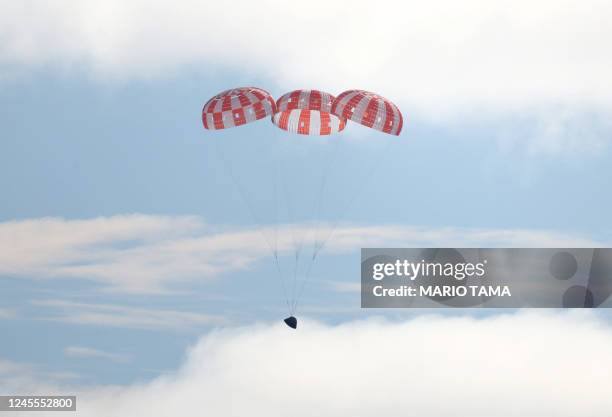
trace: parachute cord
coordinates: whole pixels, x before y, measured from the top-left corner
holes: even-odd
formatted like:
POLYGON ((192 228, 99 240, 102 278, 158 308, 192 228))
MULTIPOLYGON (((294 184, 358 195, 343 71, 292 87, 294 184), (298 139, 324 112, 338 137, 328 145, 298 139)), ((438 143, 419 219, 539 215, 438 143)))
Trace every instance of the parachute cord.
POLYGON ((294 252, 298 253, 297 252, 298 245, 294 226, 293 228, 294 222, 294 217, 293 202, 291 196, 289 192, 288 187, 286 180, 288 179, 284 175, 281 182, 284 197, 285 199, 285 204, 287 211, 287 216, 289 221, 290 229, 292 240, 294 252))
POLYGON ((323 194, 327 186, 328 180, 333 169, 336 165, 335 163, 338 156, 338 152, 340 148, 340 140, 339 138, 335 141, 331 157, 328 160, 322 175, 315 203, 315 217, 312 250, 312 256, 308 262, 308 266, 302 282, 300 283, 298 293, 293 301, 292 314, 294 314, 297 307, 298 301, 303 293, 306 282, 310 276, 314 262, 320 249, 318 243, 319 233, 319 229, 321 222, 321 202, 323 199, 323 194))
MULTIPOLYGON (((300 259, 304 246, 306 235, 311 229, 304 227, 298 227, 298 219, 296 213, 296 205, 294 199, 295 195, 291 194, 291 190, 298 190, 298 187, 288 184, 287 180, 296 176, 295 164, 285 164, 288 165, 286 172, 292 172, 293 175, 288 175, 284 176, 282 181, 290 227, 293 245, 294 253, 293 277, 291 287, 291 306, 294 302, 298 285, 298 279, 300 263, 300 259)), ((308 149, 305 159, 308 163, 312 160, 313 150, 312 144, 308 149)))
POLYGON ((309 278, 310 277, 312 268, 314 264, 314 261, 316 257, 316 253, 314 253, 310 262, 309 262, 305 277, 303 281, 302 282, 297 295, 294 302, 293 302, 291 311, 291 315, 294 315, 297 309, 298 304, 302 294, 304 290, 305 285, 309 278))
MULTIPOLYGON (((278 248, 279 217, 278 208, 279 204, 278 203, 278 180, 279 176, 278 171, 279 171, 278 167, 278 163, 275 163, 274 170, 274 205, 273 203, 274 209, 274 248, 278 248)), ((278 264, 278 259, 277 262, 278 264)))
POLYGON ((281 270, 278 258, 278 252, 276 251, 275 250, 274 255, 275 264, 278 274, 278 275, 282 284, 285 296, 285 301, 290 315, 292 315, 291 310, 292 312, 292 310, 287 293, 286 289, 285 282, 282 276, 283 275, 281 270))
POLYGON ((254 209, 248 200, 246 192, 237 178, 235 174, 231 163, 215 140, 212 140, 214 149, 216 151, 230 175, 231 180, 238 191, 240 196, 247 208, 262 236, 266 244, 271 252, 275 262, 276 269, 278 273, 278 277, 281 282, 284 296, 288 310, 291 314, 291 307, 290 305, 285 282, 278 258, 278 249, 276 239, 273 247, 264 229, 261 222, 256 214, 254 209))
POLYGON ((291 314, 291 310, 290 301, 288 297, 285 280, 282 273, 278 256, 278 245, 279 223, 279 205, 278 186, 279 172, 278 161, 275 165, 274 195, 274 256, 275 264, 278 274, 279 279, 282 285, 285 300, 290 316, 291 314))
MULTIPOLYGON (((285 283, 285 285, 290 285, 292 289, 290 299, 288 293, 287 298, 289 306, 292 306, 295 295, 295 284, 297 273, 299 254, 301 250, 296 235, 294 220, 295 219, 292 199, 289 192, 285 177, 284 176, 281 183, 283 187, 283 193, 285 197, 285 204, 287 209, 287 213, 289 221, 290 234, 292 239, 295 262, 293 268, 293 276, 289 279, 293 280, 293 284, 285 283)), ((288 277, 283 281, 289 281, 288 277)), ((289 307, 290 311, 291 314, 291 307, 289 307)))
MULTIPOLYGON (((301 248, 300 251, 296 252, 294 269, 293 274, 292 296, 291 302, 291 306, 295 303, 296 298, 297 280, 298 269, 299 263, 299 259, 301 251, 301 248)), ((293 312, 292 307, 290 307, 291 313, 293 316, 293 312)))
POLYGON ((354 193, 340 212, 341 214, 337 220, 333 224, 326 238, 321 242, 316 241, 315 244, 311 261, 308 268, 306 276, 301 286, 295 301, 292 307, 292 316, 296 312, 298 304, 304 289, 306 282, 310 276, 311 268, 318 254, 333 236, 341 220, 346 217, 350 209, 366 187, 373 178, 378 168, 384 164, 380 163, 388 160, 388 149, 391 143, 390 141, 384 146, 383 161, 377 160, 374 161, 360 187, 358 186, 354 193))
POLYGON ((374 178, 377 171, 381 166, 386 165, 382 163, 388 160, 388 150, 392 142, 388 141, 384 147, 383 158, 376 159, 369 168, 362 184, 358 186, 351 197, 340 211, 340 215, 332 225, 325 239, 317 245, 318 247, 317 252, 323 248, 335 233, 340 223, 348 214, 354 203, 361 195, 364 190, 374 178))
POLYGON ((340 139, 335 140, 334 149, 326 167, 324 173, 322 177, 320 186, 316 201, 315 214, 315 220, 313 246, 313 257, 311 261, 314 261, 316 250, 319 233, 322 197, 327 184, 327 181, 334 166, 337 158, 339 147, 340 139))
POLYGON ((313 250, 312 255, 308 263, 307 270, 303 280, 300 284, 298 292, 293 301, 292 308, 292 315, 295 314, 297 307, 298 301, 310 276, 314 262, 318 253, 317 241, 319 233, 321 205, 322 197, 332 170, 335 165, 338 153, 340 140, 338 138, 335 142, 331 157, 328 160, 322 176, 315 203, 315 218, 313 238, 313 250))

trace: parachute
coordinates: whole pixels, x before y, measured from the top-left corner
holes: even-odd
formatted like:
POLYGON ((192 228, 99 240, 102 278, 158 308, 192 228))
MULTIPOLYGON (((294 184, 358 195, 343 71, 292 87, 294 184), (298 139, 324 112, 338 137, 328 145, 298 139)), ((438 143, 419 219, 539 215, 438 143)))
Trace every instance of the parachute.
POLYGON ((322 92, 318 90, 295 90, 280 97, 276 103, 277 112, 273 115, 272 120, 273 124, 280 128, 289 132, 308 135, 328 135, 342 131, 346 125, 346 119, 331 114, 331 109, 335 97, 328 93, 322 92))
POLYGON ((337 96, 318 90, 295 90, 282 95, 276 102, 267 91, 256 87, 242 87, 223 91, 207 101, 202 110, 202 121, 205 129, 217 131, 225 140, 211 140, 219 153, 219 159, 226 168, 258 228, 261 232, 268 247, 281 283, 289 315, 283 322, 292 329, 297 329, 296 310, 306 283, 311 275, 313 265, 320 251, 333 236, 340 222, 377 166, 383 165, 369 149, 361 150, 362 161, 351 153, 356 141, 341 139, 349 120, 383 133, 398 136, 402 129, 403 119, 398 107, 384 97, 362 90, 348 90, 337 96), (279 129, 269 135, 259 133, 256 138, 224 131, 267 118, 279 129), (311 136, 307 141, 298 140, 284 133, 311 136), (239 169, 243 172, 242 178, 236 174, 239 169), (343 145, 348 149, 340 150, 343 145))
POLYGON ((244 87, 224 91, 211 98, 204 106, 202 112, 202 119, 204 128, 212 130, 224 129, 242 125, 270 116, 276 112, 276 105, 274 100, 267 91, 254 87, 244 87))
POLYGON ((397 106, 385 98, 374 93, 362 90, 349 90, 340 94, 333 103, 331 112, 338 117, 347 119, 382 132, 394 135, 399 135, 403 126, 403 117, 397 106))

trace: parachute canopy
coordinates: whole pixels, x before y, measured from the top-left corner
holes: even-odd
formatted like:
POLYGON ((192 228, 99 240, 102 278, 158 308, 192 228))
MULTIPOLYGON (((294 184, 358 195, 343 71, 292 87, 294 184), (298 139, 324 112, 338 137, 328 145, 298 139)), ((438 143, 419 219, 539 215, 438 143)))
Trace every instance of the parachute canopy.
POLYGON ((276 112, 276 105, 274 100, 268 92, 262 89, 254 87, 242 87, 224 91, 211 98, 204 106, 202 112, 202 118, 203 124, 206 129, 215 130, 228 128, 242 125, 270 116, 276 112))
POLYGON ((242 87, 223 91, 212 98, 203 106, 202 119, 204 127, 211 130, 223 129, 243 125, 270 116, 274 125, 289 132, 308 135, 328 135, 344 131, 347 119, 388 134, 399 135, 403 126, 403 117, 398 107, 387 99, 377 94, 362 90, 348 90, 342 93, 336 98, 331 94, 317 90, 297 90, 284 94, 276 102, 268 92, 256 87, 242 87))
POLYGON ((309 135, 328 135, 342 131, 346 125, 346 119, 331 114, 331 110, 335 97, 328 93, 317 90, 295 90, 280 97, 276 103, 277 111, 272 117, 273 124, 284 130, 294 133, 309 135))
MULTIPOLYGON (((289 314, 284 321, 289 328, 296 329, 298 324, 295 314, 306 283, 311 275, 318 253, 330 239, 377 166, 385 165, 371 152, 381 148, 381 142, 394 142, 390 137, 361 146, 349 140, 287 140, 283 137, 258 132, 256 138, 245 135, 226 135, 226 140, 210 142, 219 154, 218 159, 227 169, 265 242, 275 266, 289 314)), ((379 95, 360 90, 349 90, 337 97, 319 90, 296 90, 285 94, 275 101, 267 91, 254 87, 229 89, 208 100, 201 111, 204 128, 211 130, 226 129, 269 117, 274 125, 285 131, 305 135, 331 135, 344 131, 348 119, 387 134, 399 135, 402 128, 402 116, 397 106, 379 95)))
POLYGON ((403 117, 398 107, 390 101, 385 98, 374 93, 362 90, 349 90, 340 94, 333 103, 331 112, 338 117, 350 120, 371 128, 393 135, 399 135, 403 125, 403 117))

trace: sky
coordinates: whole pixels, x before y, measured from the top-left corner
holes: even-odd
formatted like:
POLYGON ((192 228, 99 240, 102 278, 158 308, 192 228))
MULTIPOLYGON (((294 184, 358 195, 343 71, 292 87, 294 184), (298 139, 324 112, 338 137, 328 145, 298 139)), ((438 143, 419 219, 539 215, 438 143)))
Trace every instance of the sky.
MULTIPOLYGON (((307 6, 279 1, 221 3, 148 1, 0 1, 0 390, 4 392, 80 392, 85 400, 81 415, 137 415, 161 392, 169 393, 168 403, 157 407, 158 416, 193 412, 201 393, 215 415, 262 414, 273 405, 278 413, 304 409, 306 398, 317 398, 329 415, 369 415, 381 409, 398 416, 411 406, 423 416, 445 414, 451 405, 431 404, 439 380, 455 388, 453 400, 469 416, 481 416, 497 401, 520 401, 548 414, 571 415, 586 408, 599 416, 612 406, 601 394, 609 387, 611 322, 606 312, 439 310, 363 310, 359 308, 359 250, 363 247, 609 247, 612 167, 612 57, 607 51, 612 29, 607 23, 612 7, 607 1, 497 1, 309 2, 307 6), (402 135, 393 138, 351 122, 342 136, 312 141, 282 132, 266 120, 221 132, 203 130, 200 109, 209 98, 228 88, 253 85, 278 96, 297 88, 316 88, 335 94, 354 88, 375 91, 396 103, 405 117, 402 135), (300 249, 298 281, 309 277, 299 302, 300 332, 288 335, 281 320, 288 314, 282 280, 292 288, 292 261, 300 249), (239 393, 251 408, 228 404, 229 393, 239 393), (310 266, 313 243, 320 239, 326 244, 310 266), (529 378, 530 392, 507 382, 529 378), (270 247, 279 251, 282 273, 277 271, 270 247), (549 379, 560 367, 564 371, 558 381, 549 379), (554 384, 556 401, 552 400, 546 384, 554 384), (516 355, 515 368, 501 359, 516 355), (448 357, 440 345, 457 351, 448 357)), ((518 415, 525 410, 515 405, 498 415, 518 415)))

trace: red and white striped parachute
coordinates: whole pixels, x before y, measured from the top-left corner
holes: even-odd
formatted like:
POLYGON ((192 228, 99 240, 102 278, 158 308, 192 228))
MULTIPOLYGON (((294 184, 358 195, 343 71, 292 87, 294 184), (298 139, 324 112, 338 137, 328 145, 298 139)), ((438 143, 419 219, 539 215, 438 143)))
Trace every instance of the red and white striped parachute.
POLYGON ((350 120, 380 131, 394 135, 399 135, 403 125, 403 120, 402 115, 398 107, 390 101, 376 94, 362 90, 349 90, 340 94, 333 102, 331 112, 338 117, 350 120))
POLYGON ((270 94, 265 90, 254 87, 244 87, 227 90, 220 93, 209 100, 204 106, 202 112, 202 120, 205 128, 213 130, 224 129, 242 125, 270 116, 276 112, 276 104, 270 94))
MULTIPOLYGON (((301 295, 318 253, 332 236, 343 214, 341 207, 348 207, 357 195, 368 175, 380 161, 367 152, 357 149, 353 156, 363 156, 364 160, 360 162, 347 155, 352 146, 351 141, 333 140, 335 146, 326 146, 316 140, 285 140, 273 135, 259 134, 251 139, 242 135, 227 135, 223 141, 212 141, 219 154, 219 160, 228 167, 229 177, 234 181, 255 221, 263 226, 259 228, 271 252, 282 284, 289 315, 284 322, 291 328, 297 328, 297 320, 294 315, 301 295), (286 257, 291 245, 278 245, 280 225, 299 225, 290 228, 294 252, 286 257), (334 172, 340 174, 335 178, 349 182, 334 190, 327 178, 334 172), (322 204, 326 196, 333 199, 329 204, 322 204), (337 146, 347 146, 343 152, 336 152, 337 146), (244 174, 241 181, 234 173, 238 171, 244 174), (338 155, 346 156, 339 161, 334 158, 338 155), (345 168, 338 166, 337 162, 345 162, 345 168), (305 216, 296 212, 300 209, 305 210, 305 216), (305 219, 304 226, 297 222, 305 219), (337 208, 341 209, 334 220, 337 208), (325 226, 327 220, 332 226, 325 226)), ((349 120, 392 135, 400 135, 403 122, 399 109, 390 101, 378 95, 361 90, 349 90, 336 97, 318 90, 295 90, 284 95, 276 101, 264 90, 253 86, 226 90, 207 101, 202 110, 202 119, 205 129, 218 130, 242 125, 268 117, 279 128, 289 132, 306 135, 329 135, 343 131, 349 120)))
POLYGON ((335 99, 331 94, 317 90, 295 90, 284 95, 278 99, 276 103, 277 111, 272 117, 273 124, 284 130, 294 133, 309 135, 327 135, 342 131, 346 125, 346 119, 331 114, 332 105, 335 99))

